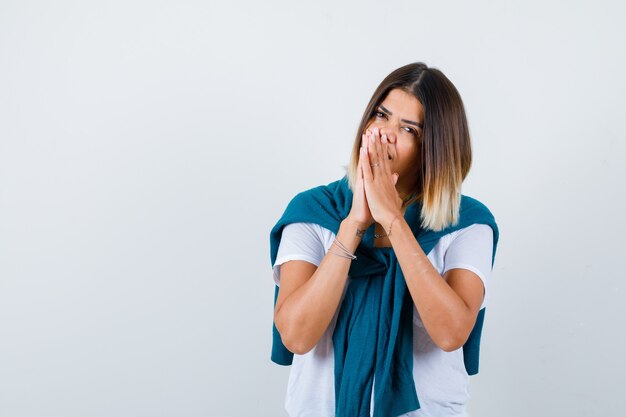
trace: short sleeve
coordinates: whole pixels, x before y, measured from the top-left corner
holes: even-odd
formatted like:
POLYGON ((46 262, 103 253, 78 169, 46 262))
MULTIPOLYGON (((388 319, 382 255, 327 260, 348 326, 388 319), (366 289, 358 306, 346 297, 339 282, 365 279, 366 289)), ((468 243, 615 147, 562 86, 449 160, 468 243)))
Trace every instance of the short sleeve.
POLYGON ((457 268, 467 269, 475 273, 483 282, 485 290, 484 306, 486 302, 488 291, 488 283, 491 276, 492 270, 493 232, 490 226, 483 224, 474 224, 459 231, 454 238, 447 249, 444 256, 444 265, 443 274, 449 270, 457 268))
POLYGON ((303 260, 318 266, 324 257, 326 252, 324 242, 328 239, 324 235, 324 231, 322 227, 316 224, 299 222, 301 223, 291 223, 284 227, 278 249, 276 261, 273 266, 273 275, 276 285, 280 285, 280 265, 291 260, 303 260))

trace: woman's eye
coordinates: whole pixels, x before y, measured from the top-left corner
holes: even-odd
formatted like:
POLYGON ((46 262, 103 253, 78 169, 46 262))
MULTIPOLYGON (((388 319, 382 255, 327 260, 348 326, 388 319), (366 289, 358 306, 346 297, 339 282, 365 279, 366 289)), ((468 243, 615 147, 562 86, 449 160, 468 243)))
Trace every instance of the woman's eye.
POLYGON ((418 136, 418 132, 416 131, 412 128, 405 128, 407 132, 411 133, 416 136, 418 136))
POLYGON ((385 116, 385 114, 379 111, 375 111, 374 115, 377 117, 381 117, 381 118, 385 116))

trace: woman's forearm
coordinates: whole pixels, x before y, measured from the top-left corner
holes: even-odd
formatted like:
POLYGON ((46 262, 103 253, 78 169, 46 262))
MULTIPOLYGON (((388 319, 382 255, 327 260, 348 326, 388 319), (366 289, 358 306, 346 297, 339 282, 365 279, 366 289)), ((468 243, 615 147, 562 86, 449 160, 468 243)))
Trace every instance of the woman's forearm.
POLYGON ((400 216, 394 221, 389 239, 404 275, 408 289, 425 328, 435 344, 447 351, 455 350, 463 344, 467 338, 475 320, 470 310, 461 297, 451 288, 434 267, 422 249, 405 220, 400 216))
MULTIPOLYGON (((276 313, 276 324, 285 345, 294 353, 302 354, 311 350, 318 342, 328 327, 338 308, 347 281, 348 273, 352 259, 336 255, 330 252, 341 253, 341 249, 334 243, 314 273, 305 283, 286 298, 276 313)), ((354 253, 361 239, 356 233, 359 226, 349 219, 345 219, 341 224, 336 237, 350 252, 354 253)))

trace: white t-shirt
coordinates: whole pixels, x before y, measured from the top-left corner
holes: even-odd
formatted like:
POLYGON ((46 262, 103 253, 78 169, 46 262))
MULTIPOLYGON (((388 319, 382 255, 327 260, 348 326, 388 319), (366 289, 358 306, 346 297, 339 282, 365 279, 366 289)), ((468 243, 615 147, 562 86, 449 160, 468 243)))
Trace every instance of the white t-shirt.
MULTIPOLYGON (((406 417, 467 417, 466 404, 469 398, 468 389, 469 378, 464 365, 462 348, 448 353, 436 346, 426 331, 414 305, 413 328, 413 375, 421 409, 402 415, 406 417)), ((313 349, 302 355, 294 354, 288 383, 285 408, 290 417, 334 417, 335 409, 333 333, 338 315, 339 307, 326 331, 313 349)), ((488 283, 491 272, 493 237, 492 229, 488 225, 476 224, 443 236, 427 256, 440 275, 453 268, 469 269, 480 277, 485 287, 485 296, 481 308, 486 306, 489 294, 488 283)), ((335 236, 331 231, 313 223, 293 223, 286 226, 283 231, 273 272, 275 284, 280 285, 280 265, 291 260, 303 260, 318 266, 332 244, 335 236)), ((348 277, 346 288, 352 280, 348 277)), ((370 415, 373 411, 373 398, 370 415)))

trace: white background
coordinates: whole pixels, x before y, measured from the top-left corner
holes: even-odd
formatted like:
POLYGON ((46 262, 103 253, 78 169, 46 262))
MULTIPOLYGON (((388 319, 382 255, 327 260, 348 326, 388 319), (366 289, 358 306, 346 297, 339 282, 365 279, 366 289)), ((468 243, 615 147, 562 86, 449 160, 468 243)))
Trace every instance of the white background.
POLYGON ((341 178, 362 112, 376 86, 392 69, 416 60, 441 69, 457 86, 465 102, 473 141, 475 162, 463 192, 484 202, 496 216, 501 234, 483 340, 480 374, 472 378, 470 410, 473 416, 623 416, 626 268, 623 239, 626 84, 626 7, 621 1, 247 1, 1 1, 0 6, 0 417, 201 416, 281 416, 289 370, 269 362, 274 288, 269 261, 269 231, 295 193, 341 178))

